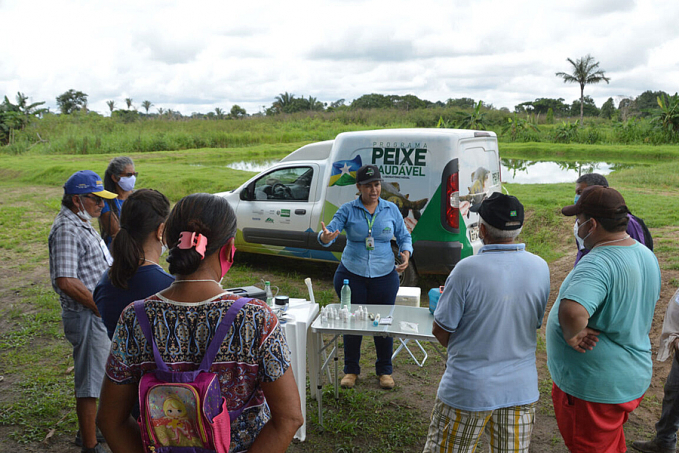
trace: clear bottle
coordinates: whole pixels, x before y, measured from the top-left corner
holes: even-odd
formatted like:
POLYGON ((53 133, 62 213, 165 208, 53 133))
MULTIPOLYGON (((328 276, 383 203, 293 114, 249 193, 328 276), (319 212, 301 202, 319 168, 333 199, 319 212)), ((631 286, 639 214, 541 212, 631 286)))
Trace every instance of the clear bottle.
POLYGON ((343 285, 341 289, 340 306, 342 307, 346 307, 349 312, 351 312, 351 290, 349 284, 349 279, 344 279, 343 285))
POLYGON ((273 293, 272 293, 270 281, 265 281, 266 302, 268 306, 273 308, 274 306, 274 300, 273 293))

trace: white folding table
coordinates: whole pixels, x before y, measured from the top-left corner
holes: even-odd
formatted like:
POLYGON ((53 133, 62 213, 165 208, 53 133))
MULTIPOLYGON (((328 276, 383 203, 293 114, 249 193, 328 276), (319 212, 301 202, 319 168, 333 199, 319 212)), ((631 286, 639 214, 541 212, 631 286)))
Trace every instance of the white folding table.
MULTIPOLYGON (((298 389, 301 401, 301 407, 304 418, 304 423, 295 434, 295 438, 304 441, 306 437, 306 372, 307 344, 310 352, 312 349, 312 336, 308 336, 307 332, 311 324, 319 312, 319 305, 302 299, 290 299, 289 307, 285 318, 289 320, 281 325, 291 352, 291 366, 298 389)), ((316 354, 309 354, 309 367, 312 371, 317 365, 316 354)), ((316 382, 312 376, 309 376, 313 385, 311 388, 315 388, 316 382)))
MULTIPOLYGON (((309 361, 311 391, 312 397, 316 388, 315 397, 318 402, 319 422, 322 426, 322 374, 329 366, 330 362, 334 360, 334 382, 335 398, 339 396, 338 383, 338 366, 337 341, 340 335, 387 336, 397 338, 404 341, 413 340, 434 342, 435 349, 445 361, 445 356, 437 347, 437 341, 432 333, 433 317, 428 308, 399 305, 363 305, 369 313, 380 314, 381 319, 392 315, 392 325, 379 324, 375 326, 373 321, 367 320, 356 321, 352 318, 347 321, 335 319, 323 320, 319 315, 311 326, 313 341, 310 346, 309 361), (329 334, 334 336, 327 344, 323 343, 322 334, 329 334), (328 357, 321 359, 322 354, 328 357)), ((329 306, 339 310, 339 304, 330 304, 329 306)), ((352 312, 358 310, 358 305, 352 305, 352 312)))

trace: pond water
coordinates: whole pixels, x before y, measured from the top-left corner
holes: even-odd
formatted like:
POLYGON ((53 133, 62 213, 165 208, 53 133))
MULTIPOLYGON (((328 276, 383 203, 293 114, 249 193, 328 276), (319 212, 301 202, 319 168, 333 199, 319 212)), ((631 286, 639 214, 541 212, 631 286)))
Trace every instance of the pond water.
POLYGON ((616 170, 627 168, 631 168, 631 165, 618 163, 594 162, 537 161, 524 160, 520 159, 501 159, 502 171, 502 183, 531 184, 544 184, 555 183, 574 182, 583 174, 595 172, 603 175, 607 175, 616 170))
POLYGON ((275 164, 279 162, 279 160, 269 160, 265 161, 247 161, 233 162, 226 167, 237 170, 254 172, 258 173, 263 171, 275 164))
MULTIPOLYGON (((631 165, 618 163, 614 164, 603 162, 582 162, 534 161, 518 159, 501 159, 502 171, 502 183, 531 184, 546 184, 551 183, 574 182, 581 174, 595 172, 603 175, 607 175, 616 170, 627 168, 631 168, 631 165)), ((258 172, 263 171, 280 161, 274 160, 266 161, 241 161, 230 164, 226 167, 243 171, 258 172)))

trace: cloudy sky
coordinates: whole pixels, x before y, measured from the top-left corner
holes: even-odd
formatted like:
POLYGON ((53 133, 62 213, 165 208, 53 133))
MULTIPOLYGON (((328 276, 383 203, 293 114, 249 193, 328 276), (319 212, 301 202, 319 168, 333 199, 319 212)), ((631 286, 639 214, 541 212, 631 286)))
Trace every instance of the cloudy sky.
POLYGON ((124 107, 126 97, 141 111, 141 101, 150 100, 156 108, 180 110, 184 115, 240 105, 253 114, 271 105, 276 95, 286 91, 297 96, 313 96, 326 103, 342 99, 350 101, 366 93, 413 95, 432 101, 468 97, 512 110, 516 104, 542 97, 563 98, 569 103, 579 97, 579 86, 564 83, 553 74, 572 69, 566 58, 576 59, 589 53, 597 59, 611 82, 585 88, 599 107, 608 98, 635 97, 646 90, 679 91, 679 0, 571 0, 555 2, 540 0, 256 0, 252 1, 176 0, 0 0, 0 97, 6 95, 13 101, 18 90, 30 97, 31 102, 44 101, 56 111, 56 97, 71 88, 89 94, 89 109, 108 114, 107 100, 114 100, 117 107, 124 107))

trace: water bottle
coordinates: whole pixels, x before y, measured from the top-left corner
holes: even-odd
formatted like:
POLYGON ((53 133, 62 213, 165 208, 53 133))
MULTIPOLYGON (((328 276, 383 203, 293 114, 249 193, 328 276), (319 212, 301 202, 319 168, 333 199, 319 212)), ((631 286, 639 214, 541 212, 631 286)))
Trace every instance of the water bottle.
POLYGON ((340 306, 342 307, 346 307, 349 312, 351 312, 351 290, 349 284, 349 280, 344 278, 342 289, 341 287, 340 306))
POLYGON ((268 306, 273 308, 274 306, 274 301, 273 294, 271 288, 270 281, 265 281, 266 302, 268 306))

